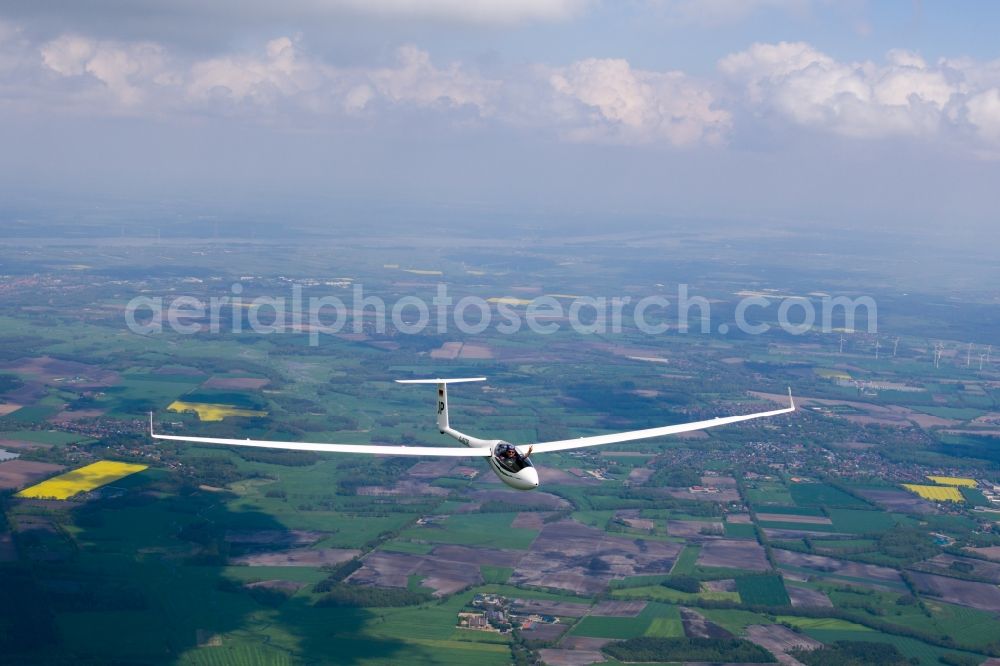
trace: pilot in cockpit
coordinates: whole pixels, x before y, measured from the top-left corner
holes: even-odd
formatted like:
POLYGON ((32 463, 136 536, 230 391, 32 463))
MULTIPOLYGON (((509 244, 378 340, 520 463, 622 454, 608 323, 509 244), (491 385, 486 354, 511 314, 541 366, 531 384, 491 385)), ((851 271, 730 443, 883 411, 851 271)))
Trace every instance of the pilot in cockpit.
POLYGON ((495 450, 495 454, 499 462, 512 471, 516 472, 526 467, 532 466, 528 458, 532 449, 530 448, 525 456, 521 455, 514 446, 508 443, 500 443, 495 450))

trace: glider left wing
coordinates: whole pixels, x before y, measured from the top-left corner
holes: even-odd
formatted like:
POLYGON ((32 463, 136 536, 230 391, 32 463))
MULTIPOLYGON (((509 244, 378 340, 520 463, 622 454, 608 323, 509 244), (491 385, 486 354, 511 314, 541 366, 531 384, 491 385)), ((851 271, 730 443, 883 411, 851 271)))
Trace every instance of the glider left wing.
POLYGON ((371 445, 299 442, 202 437, 178 435, 163 435, 153 433, 152 412, 150 418, 150 436, 155 439, 209 444, 266 448, 305 451, 351 453, 383 455, 466 457, 487 457, 491 455, 491 448, 487 447, 466 448, 446 447, 371 445))

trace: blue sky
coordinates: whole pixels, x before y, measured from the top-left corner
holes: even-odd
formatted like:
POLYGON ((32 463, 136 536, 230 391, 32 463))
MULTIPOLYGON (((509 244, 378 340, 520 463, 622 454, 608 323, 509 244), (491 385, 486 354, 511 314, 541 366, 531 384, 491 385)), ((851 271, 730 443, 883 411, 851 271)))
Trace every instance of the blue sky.
POLYGON ((997 204, 994 185, 1000 175, 1000 3, 834 0, 295 0, 279 4, 256 0, 37 3, 9 0, 0 7, 0 171, 7 199, 196 201, 225 208, 308 200, 328 209, 388 202, 429 208, 461 206, 488 223, 490 210, 539 214, 715 219, 936 229, 945 221, 952 228, 992 232, 997 204))

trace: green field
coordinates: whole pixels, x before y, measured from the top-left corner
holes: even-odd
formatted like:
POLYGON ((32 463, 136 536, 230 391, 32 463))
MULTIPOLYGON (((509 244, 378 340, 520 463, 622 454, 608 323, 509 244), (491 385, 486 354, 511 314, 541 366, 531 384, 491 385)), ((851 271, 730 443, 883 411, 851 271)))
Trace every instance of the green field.
POLYGON ((485 513, 483 514, 462 514, 450 516, 442 522, 412 528, 404 531, 400 537, 416 540, 422 540, 438 543, 446 543, 527 550, 537 535, 537 531, 509 526, 516 515, 508 513, 485 513))
POLYGON ((790 600, 781 575, 755 575, 736 578, 736 584, 740 599, 745 604, 752 605, 783 606, 790 605, 790 600))
POLYGON ((746 524, 724 523, 724 533, 726 537, 733 538, 741 538, 752 539, 756 538, 756 530, 752 524, 746 524))
POLYGON ((783 484, 776 482, 758 482, 756 486, 748 488, 747 493, 747 497, 751 504, 755 506, 762 505, 789 505, 794 503, 792 496, 783 484))
POLYGON ((914 605, 902 605, 897 603, 901 595, 857 588, 851 589, 831 588, 826 590, 829 597, 837 607, 852 611, 863 610, 871 607, 878 608, 879 612, 873 618, 913 630, 924 632, 930 635, 947 635, 962 644, 974 648, 984 646, 994 641, 996 636, 1000 634, 1000 619, 988 612, 938 601, 931 598, 924 599, 924 608, 914 605))
POLYGON ((991 502, 987 499, 981 490, 977 488, 960 487, 959 489, 966 501, 972 506, 987 507, 992 506, 991 502))
POLYGON ((832 551, 855 549, 862 549, 871 550, 875 548, 876 542, 870 539, 818 539, 814 538, 812 541, 813 548, 819 550, 825 549, 832 551))
POLYGON ((662 637, 683 636, 679 612, 676 606, 650 602, 637 617, 610 617, 589 615, 582 618, 572 629, 573 635, 607 638, 626 638, 645 635, 662 637))
POLYGON ((757 521, 761 527, 794 530, 808 530, 811 532, 833 532, 838 531, 834 526, 826 524, 819 524, 795 522, 757 521))
POLYGON ((575 511, 571 514, 573 519, 583 524, 598 528, 603 530, 612 519, 614 515, 614 511, 608 510, 588 510, 586 511, 575 511))
POLYGON ((910 638, 866 630, 829 629, 804 627, 805 633, 821 642, 830 643, 837 641, 855 641, 885 643, 895 646, 906 657, 916 659, 921 666, 941 666, 940 656, 957 653, 958 651, 941 648, 910 638))
POLYGON ((838 531, 862 534, 887 531, 900 522, 891 514, 879 511, 872 511, 836 508, 828 509, 829 516, 833 522, 833 528, 838 531))
POLYGON ((729 609, 706 609, 698 610, 707 619, 721 626, 734 634, 739 635, 744 633, 748 625, 769 624, 774 621, 767 615, 745 610, 729 609))
POLYGON ((693 573, 701 548, 697 545, 691 544, 684 547, 678 556, 670 572, 672 574, 689 574, 693 573))
POLYGON ((860 632, 874 631, 867 627, 850 621, 834 618, 815 618, 792 616, 777 616, 776 621, 806 630, 838 630, 860 632))
POLYGON ((88 439, 87 438, 77 434, 53 430, 11 430, 0 432, 0 439, 20 440, 24 441, 55 445, 61 445, 78 442, 88 439))
POLYGON ((726 601, 730 602, 739 601, 741 596, 736 592, 724 592, 708 591, 703 584, 700 592, 694 593, 684 592, 658 584, 651 584, 639 586, 614 589, 611 594, 612 598, 629 599, 646 599, 656 601, 680 604, 691 603, 698 600, 715 601, 726 601))
POLYGON ((12 414, 8 417, 13 421, 23 424, 41 424, 57 414, 62 406, 61 404, 37 404, 29 406, 23 407, 12 414))
POLYGON ((770 505, 760 511, 763 513, 786 514, 792 516, 824 516, 822 509, 816 506, 799 506, 777 505, 770 505))
POLYGON ((796 505, 807 507, 825 506, 830 507, 863 508, 869 506, 867 503, 834 487, 824 483, 791 483, 789 487, 789 492, 796 505))
POLYGON ((502 567, 481 565, 480 569, 484 582, 488 584, 505 584, 513 574, 514 569, 509 567, 502 567))
POLYGON ((392 540, 381 545, 380 549, 386 551, 424 555, 433 550, 433 545, 428 543, 419 543, 401 540, 392 540))
POLYGON ((914 408, 919 411, 936 416, 941 418, 963 420, 971 420, 983 415, 983 410, 965 407, 944 407, 920 406, 914 408))

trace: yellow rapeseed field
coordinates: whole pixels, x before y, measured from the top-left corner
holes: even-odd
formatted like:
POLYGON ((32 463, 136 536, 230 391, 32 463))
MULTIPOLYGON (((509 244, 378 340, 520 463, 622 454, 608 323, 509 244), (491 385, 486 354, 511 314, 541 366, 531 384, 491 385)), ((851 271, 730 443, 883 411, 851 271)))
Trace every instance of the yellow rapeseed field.
POLYGON ((179 412, 196 412, 200 421, 220 421, 229 416, 267 416, 267 411, 243 409, 231 405, 221 404, 174 401, 167 407, 168 411, 179 412))
POLYGON ((959 486, 973 488, 977 485, 975 480, 970 478, 942 476, 927 476, 927 478, 935 483, 948 486, 959 486))
POLYGON ((99 461, 78 469, 60 475, 20 491, 16 496, 25 498, 65 500, 81 492, 90 491, 134 473, 147 469, 146 465, 126 463, 113 461, 99 461))
POLYGON ((960 502, 964 501, 964 497, 956 487, 950 486, 920 485, 918 484, 903 484, 904 488, 919 495, 922 498, 934 501, 945 501, 960 502))

